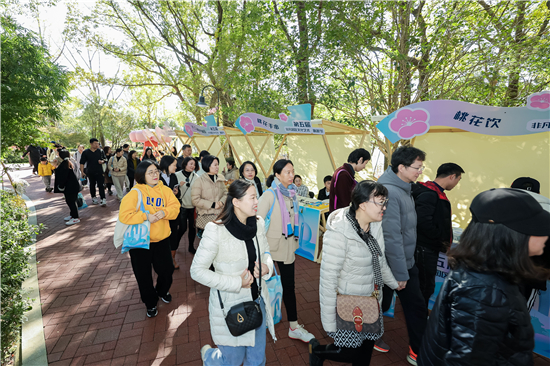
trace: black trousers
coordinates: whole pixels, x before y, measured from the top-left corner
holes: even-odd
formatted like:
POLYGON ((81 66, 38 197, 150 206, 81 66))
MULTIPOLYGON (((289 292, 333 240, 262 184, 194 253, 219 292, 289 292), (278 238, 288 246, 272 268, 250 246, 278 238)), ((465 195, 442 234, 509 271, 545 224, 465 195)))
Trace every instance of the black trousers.
POLYGON ((159 242, 150 242, 150 250, 144 249, 132 249, 129 251, 131 259, 132 268, 139 287, 141 299, 145 304, 148 309, 156 306, 159 296, 163 296, 167 294, 172 284, 172 276, 174 269, 170 250, 169 237, 159 242), (156 287, 153 284, 153 279, 151 266, 158 275, 156 287))
POLYGON ((129 180, 129 184, 127 189, 128 191, 131 190, 134 184, 134 175, 133 173, 131 174, 128 173, 127 175, 129 180))
POLYGON ((287 314, 287 321, 297 321, 297 311, 295 289, 295 263, 288 264, 284 264, 284 262, 276 262, 279 269, 279 274, 281 277, 281 281, 283 289, 283 300, 287 314))
POLYGON ((419 284, 420 290, 425 300, 426 308, 428 307, 429 299, 434 292, 435 288, 435 278, 437 271, 437 263, 439 256, 439 251, 419 246, 417 246, 415 253, 415 263, 419 272, 419 284))
POLYGON ((79 218, 77 203, 77 199, 78 193, 76 192, 74 193, 64 193, 64 197, 67 204, 70 210, 70 216, 73 218, 79 218))
POLYGON ((105 194, 104 181, 104 177, 103 173, 94 173, 96 174, 91 174, 87 175, 89 182, 89 188, 91 197, 94 198, 96 197, 96 184, 101 198, 101 199, 105 199, 106 198, 105 194))
POLYGON ((40 163, 40 161, 38 160, 32 160, 31 158, 31 161, 33 168, 32 172, 35 173, 39 172, 38 171, 38 166, 40 163))
POLYGON ((180 213, 177 218, 173 220, 169 220, 169 223, 171 231, 170 238, 169 236, 170 242, 170 246, 171 250, 177 250, 179 246, 179 242, 181 237, 179 235, 179 228, 181 225, 180 213))
POLYGON ((189 209, 181 207, 180 210, 180 221, 178 237, 179 237, 178 242, 179 246, 179 242, 187 230, 188 234, 188 242, 189 240, 188 248, 191 252, 194 248, 194 244, 196 233, 194 218, 194 214, 195 208, 189 209))
MULTIPOLYGON (((409 339, 409 344, 414 353, 418 354, 427 322, 427 308, 423 297, 420 290, 417 265, 408 270, 409 276, 405 289, 398 291, 397 295, 402 306, 406 322, 409 339)), ((383 292, 383 305, 382 310, 386 311, 389 306, 386 301, 390 301, 394 291, 384 285, 383 292), (387 304, 387 308, 383 307, 387 304)))
POLYGON ((350 363, 354 366, 369 366, 375 341, 365 340, 359 348, 338 347, 333 344, 316 347, 313 353, 324 360, 328 360, 345 363, 350 363))

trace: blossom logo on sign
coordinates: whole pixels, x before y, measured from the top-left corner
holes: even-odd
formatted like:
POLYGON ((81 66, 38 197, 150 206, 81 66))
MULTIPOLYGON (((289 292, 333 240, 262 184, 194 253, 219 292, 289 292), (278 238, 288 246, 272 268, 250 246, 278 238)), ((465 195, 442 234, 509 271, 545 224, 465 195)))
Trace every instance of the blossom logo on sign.
POLYGON ((389 121, 389 126, 390 130, 398 135, 402 139, 412 139, 413 137, 423 135, 429 130, 430 126, 428 122, 429 120, 429 112, 424 109, 412 109, 404 108, 399 111, 394 118, 389 121))
POLYGON ((527 100, 527 106, 529 109, 538 110, 550 110, 550 91, 541 91, 543 92, 533 94, 528 97, 527 100))
POLYGON ((246 116, 241 116, 240 119, 240 126, 248 133, 252 132, 255 128, 254 126, 251 118, 246 116))
POLYGON ((190 125, 186 125, 185 127, 185 131, 189 137, 193 137, 194 133, 194 132, 191 126, 190 125))

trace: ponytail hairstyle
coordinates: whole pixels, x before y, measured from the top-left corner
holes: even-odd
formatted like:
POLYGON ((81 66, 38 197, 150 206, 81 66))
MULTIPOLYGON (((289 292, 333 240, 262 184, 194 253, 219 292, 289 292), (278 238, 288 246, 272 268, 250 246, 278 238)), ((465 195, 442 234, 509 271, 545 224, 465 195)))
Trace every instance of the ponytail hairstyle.
POLYGON ((234 198, 238 199, 242 199, 246 194, 249 188, 254 185, 243 179, 237 179, 229 186, 227 198, 224 206, 221 212, 216 219, 216 221, 221 220, 221 223, 215 222, 219 225, 225 225, 231 221, 235 215, 233 202, 232 202, 234 198))
POLYGON ((65 149, 61 149, 59 152, 59 157, 65 161, 67 161, 70 168, 70 169, 74 169, 73 165, 70 160, 70 155, 69 151, 65 149))

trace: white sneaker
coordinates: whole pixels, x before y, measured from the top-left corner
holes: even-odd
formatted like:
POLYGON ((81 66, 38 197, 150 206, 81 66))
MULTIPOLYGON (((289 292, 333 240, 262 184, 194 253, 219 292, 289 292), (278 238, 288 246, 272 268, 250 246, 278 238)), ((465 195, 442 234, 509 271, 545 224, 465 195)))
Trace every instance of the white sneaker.
POLYGON ((289 338, 293 339, 300 340, 305 343, 309 343, 310 340, 314 338, 314 335, 310 333, 306 330, 304 329, 303 325, 298 325, 295 329, 289 328, 289 332, 288 334, 289 338))
POLYGON ((80 223, 80 220, 76 218, 73 218, 66 222, 67 227, 68 226, 70 226, 75 224, 80 223))
MULTIPOLYGON (((201 356, 201 360, 204 361, 205 361, 205 355, 206 351, 212 348, 210 345, 207 344, 203 346, 200 351, 201 356)), ((203 364, 204 366, 204 363, 203 364)))
POLYGON ((104 207, 107 205, 107 201, 104 197, 101 201, 101 206, 104 207))
POLYGON ((100 204, 100 202, 98 198, 94 197, 93 199, 92 197, 92 203, 96 205, 100 204))
POLYGON ((64 221, 68 221, 71 220, 72 216, 68 216, 64 218, 64 221))

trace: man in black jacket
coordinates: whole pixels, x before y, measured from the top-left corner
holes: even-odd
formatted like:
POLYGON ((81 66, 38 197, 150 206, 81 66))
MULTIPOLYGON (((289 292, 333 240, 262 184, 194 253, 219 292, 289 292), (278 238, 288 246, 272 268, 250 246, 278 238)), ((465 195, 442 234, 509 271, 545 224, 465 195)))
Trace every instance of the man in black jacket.
POLYGON ((103 151, 99 147, 99 142, 95 137, 90 140, 90 148, 85 150, 82 154, 80 162, 80 168, 82 173, 84 170, 84 164, 87 164, 86 174, 82 174, 83 177, 87 177, 90 183, 90 192, 93 204, 101 204, 101 206, 105 207, 107 203, 105 195, 104 180, 104 172, 103 168, 106 163, 106 157, 103 151), (100 199, 96 199, 96 184, 99 191, 100 199))
POLYGON ((412 194, 415 201, 415 207, 417 215, 417 240, 415 254, 415 261, 419 271, 420 288, 427 306, 435 288, 435 277, 437 269, 437 263, 440 252, 446 252, 452 242, 452 234, 451 205, 444 191, 453 189, 461 179, 464 171, 460 166, 454 163, 444 163, 438 169, 435 181, 419 182, 413 185, 412 194))

